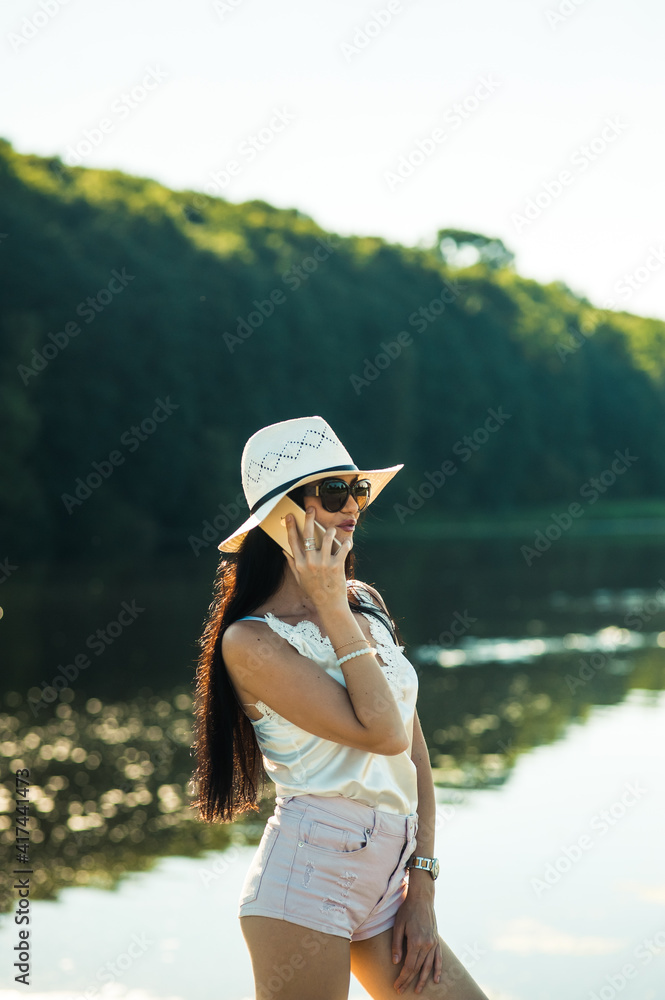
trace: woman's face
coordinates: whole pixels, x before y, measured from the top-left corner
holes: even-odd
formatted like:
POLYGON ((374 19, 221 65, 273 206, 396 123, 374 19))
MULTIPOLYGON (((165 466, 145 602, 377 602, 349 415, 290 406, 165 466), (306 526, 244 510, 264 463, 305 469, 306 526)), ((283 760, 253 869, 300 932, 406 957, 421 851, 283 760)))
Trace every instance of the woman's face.
MULTIPOLYGON (((337 541, 341 543, 349 538, 353 539, 354 533, 354 528, 357 523, 360 513, 357 502, 350 492, 346 502, 340 511, 330 512, 325 509, 319 496, 303 496, 302 501, 305 511, 310 507, 314 507, 316 521, 324 528, 335 527, 337 541)), ((350 484, 359 478, 357 473, 337 474, 335 478, 343 479, 350 484)), ((307 485, 315 486, 322 482, 323 478, 307 485)))

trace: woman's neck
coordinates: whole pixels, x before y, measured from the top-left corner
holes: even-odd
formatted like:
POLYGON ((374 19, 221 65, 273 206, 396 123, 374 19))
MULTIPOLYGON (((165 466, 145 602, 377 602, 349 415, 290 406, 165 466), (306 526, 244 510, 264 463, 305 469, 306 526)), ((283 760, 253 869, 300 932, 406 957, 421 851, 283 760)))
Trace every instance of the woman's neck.
POLYGON ((261 615, 269 612, 280 618, 293 618, 318 620, 318 611, 310 596, 299 586, 293 577, 290 568, 286 565, 284 577, 281 584, 277 591, 261 605, 260 611, 261 615))

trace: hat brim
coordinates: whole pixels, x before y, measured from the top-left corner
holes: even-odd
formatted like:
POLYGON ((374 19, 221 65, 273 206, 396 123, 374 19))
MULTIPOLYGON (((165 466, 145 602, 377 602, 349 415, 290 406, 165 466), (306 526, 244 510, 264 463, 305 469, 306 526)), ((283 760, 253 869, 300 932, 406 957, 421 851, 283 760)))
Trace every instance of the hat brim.
MULTIPOLYGON (((327 471, 324 478, 321 473, 304 476, 296 483, 272 497, 263 504, 238 528, 217 546, 220 551, 229 552, 236 552, 240 548, 247 533, 256 527, 260 526, 261 522, 277 505, 286 495, 301 485, 336 475, 349 475, 349 468, 327 471)), ((403 463, 390 467, 378 470, 354 470, 354 476, 370 479, 371 484, 371 491, 368 506, 372 503, 395 474, 403 468, 403 463)))

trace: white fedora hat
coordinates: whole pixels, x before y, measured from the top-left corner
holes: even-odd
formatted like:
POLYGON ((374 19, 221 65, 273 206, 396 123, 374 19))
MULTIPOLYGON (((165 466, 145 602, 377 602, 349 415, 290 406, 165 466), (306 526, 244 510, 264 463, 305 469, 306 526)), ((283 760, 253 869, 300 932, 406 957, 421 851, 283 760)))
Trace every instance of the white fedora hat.
POLYGON ((360 470, 328 423, 320 415, 290 419, 263 427, 249 438, 243 450, 241 462, 242 485, 251 516, 235 531, 217 546, 220 551, 234 552, 239 549, 248 531, 258 526, 288 492, 296 487, 323 477, 342 473, 357 472, 360 477, 371 481, 370 504, 397 472, 403 468, 402 464, 379 470, 360 470))

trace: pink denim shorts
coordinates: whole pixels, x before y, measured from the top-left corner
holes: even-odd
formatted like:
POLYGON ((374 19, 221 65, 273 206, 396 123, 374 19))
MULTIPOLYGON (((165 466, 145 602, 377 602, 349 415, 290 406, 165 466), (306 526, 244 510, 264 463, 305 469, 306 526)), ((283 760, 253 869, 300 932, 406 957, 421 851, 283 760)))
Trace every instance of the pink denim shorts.
POLYGON ((388 813, 344 796, 325 797, 313 794, 276 796, 275 812, 268 820, 261 840, 249 868, 240 894, 238 916, 260 915, 281 919, 323 932, 356 940, 372 937, 393 926, 396 912, 406 897, 409 876, 404 866, 416 848, 417 813, 406 815, 388 813))

